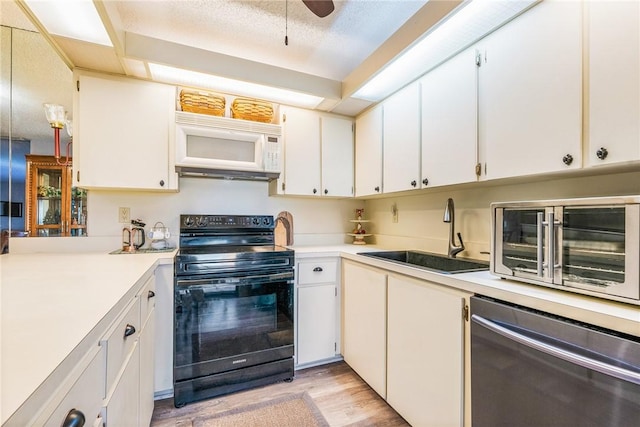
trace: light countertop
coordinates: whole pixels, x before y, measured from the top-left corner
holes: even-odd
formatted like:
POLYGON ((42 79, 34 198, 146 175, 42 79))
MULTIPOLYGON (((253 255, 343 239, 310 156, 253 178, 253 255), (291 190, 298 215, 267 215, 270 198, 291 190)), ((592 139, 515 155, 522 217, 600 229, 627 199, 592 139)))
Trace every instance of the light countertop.
MULTIPOLYGON (((5 422, 61 365, 70 363, 69 356, 78 352, 85 342, 100 338, 91 334, 113 321, 135 293, 135 289, 152 274, 158 264, 172 264, 174 252, 127 255, 109 255, 105 253, 61 253, 7 254, 0 257, 0 348, 1 364, 0 369, 1 423, 5 422)), ((297 259, 335 256, 383 269, 390 274, 400 274, 468 292, 481 294, 627 333, 640 336, 640 306, 616 302, 497 278, 488 272, 443 274, 360 255, 356 253, 383 249, 370 245, 345 245, 328 246, 293 246, 297 259)))
POLYGON ((528 284, 517 281, 501 279, 487 271, 453 274, 444 274, 406 265, 360 255, 357 253, 381 250, 388 250, 371 245, 352 245, 346 244, 333 246, 292 246, 298 259, 326 256, 337 256, 359 262, 391 272, 408 276, 446 286, 473 294, 479 294, 503 300, 610 329, 640 337, 640 306, 631 304, 607 300, 595 297, 528 284))
POLYGON ((32 254, 6 254, 0 257, 0 349, 1 363, 0 367, 1 423, 5 422, 19 407, 91 333, 97 325, 115 319, 114 309, 131 299, 134 286, 152 275, 158 263, 173 263, 172 253, 123 255, 109 255, 105 253, 58 254, 52 253, 32 254))

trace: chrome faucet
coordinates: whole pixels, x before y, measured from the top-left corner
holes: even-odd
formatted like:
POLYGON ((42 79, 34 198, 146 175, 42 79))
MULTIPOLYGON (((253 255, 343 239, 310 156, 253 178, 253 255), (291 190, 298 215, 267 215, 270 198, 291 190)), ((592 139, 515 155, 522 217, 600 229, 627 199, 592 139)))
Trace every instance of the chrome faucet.
POLYGON ((443 218, 443 222, 450 224, 449 240, 448 245, 448 257, 455 258, 457 254, 465 249, 465 247, 460 233, 458 231, 457 235, 460 242, 460 247, 455 244, 454 232, 455 226, 455 212, 453 198, 448 198, 443 218))

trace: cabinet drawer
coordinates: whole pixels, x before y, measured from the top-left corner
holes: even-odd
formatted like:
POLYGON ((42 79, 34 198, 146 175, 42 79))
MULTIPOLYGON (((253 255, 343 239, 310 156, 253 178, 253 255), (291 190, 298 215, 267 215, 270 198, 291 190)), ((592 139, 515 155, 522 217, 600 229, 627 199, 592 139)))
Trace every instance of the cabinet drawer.
POLYGON ((103 404, 104 392, 104 376, 105 350, 100 348, 89 364, 45 423, 44 426, 58 427, 62 425, 71 410, 80 411, 85 418, 85 426, 93 426, 96 421, 101 415, 101 409, 103 404))
POLYGON ((155 306, 155 300, 156 302, 155 293, 155 277, 153 276, 149 278, 139 295, 140 301, 140 321, 142 328, 146 323, 150 314, 155 306))
POLYGON ((307 284, 326 283, 331 283, 336 281, 337 277, 338 262, 335 258, 330 260, 306 261, 298 263, 298 284, 303 285, 307 284))
POLYGON ((106 392, 109 393, 117 376, 129 354, 133 349, 140 330, 140 305, 139 298, 135 297, 134 299, 108 332, 101 341, 100 345, 105 347, 107 360, 106 383, 106 392))

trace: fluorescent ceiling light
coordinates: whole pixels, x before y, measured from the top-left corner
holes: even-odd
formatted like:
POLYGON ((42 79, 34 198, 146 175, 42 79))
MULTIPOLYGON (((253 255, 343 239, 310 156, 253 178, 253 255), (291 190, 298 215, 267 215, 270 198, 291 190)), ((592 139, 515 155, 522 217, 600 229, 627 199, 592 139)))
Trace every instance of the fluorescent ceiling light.
POLYGON ((231 94, 239 95, 268 100, 288 105, 313 109, 323 101, 323 98, 316 96, 268 86, 231 79, 213 75, 192 71, 177 68, 153 63, 148 63, 153 80, 206 89, 210 89, 231 94))
POLYGON ((472 0, 457 8, 453 15, 447 17, 433 29, 426 33, 404 52, 384 68, 356 92, 352 97, 375 102, 380 101, 407 84, 415 80, 442 62, 471 45, 492 31, 515 17, 540 0, 472 0))
POLYGON ((108 46, 113 46, 105 28, 92 1, 90 0, 24 0, 29 8, 50 34, 61 36, 97 44, 108 46))

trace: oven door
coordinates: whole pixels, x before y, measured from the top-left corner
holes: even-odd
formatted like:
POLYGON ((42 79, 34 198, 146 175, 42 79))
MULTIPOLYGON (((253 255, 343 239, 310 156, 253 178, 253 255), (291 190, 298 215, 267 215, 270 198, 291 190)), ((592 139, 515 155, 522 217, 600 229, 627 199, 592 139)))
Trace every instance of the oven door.
POLYGON ((174 362, 174 378, 175 382, 262 364, 293 357, 293 271, 279 273, 204 278, 176 278, 174 324, 175 329, 174 362))

